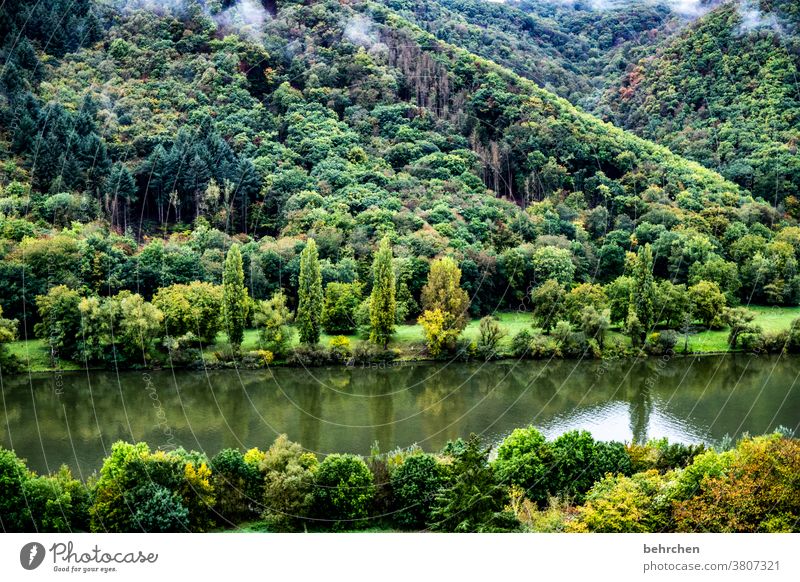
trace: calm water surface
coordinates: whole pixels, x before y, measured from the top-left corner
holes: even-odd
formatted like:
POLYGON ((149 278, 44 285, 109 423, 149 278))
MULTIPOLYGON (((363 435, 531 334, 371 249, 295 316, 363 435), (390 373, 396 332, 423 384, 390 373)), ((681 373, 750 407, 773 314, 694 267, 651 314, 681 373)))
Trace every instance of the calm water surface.
POLYGON ((214 454, 224 447, 266 447, 282 432, 317 453, 344 452, 367 453, 375 440, 383 450, 416 443, 427 450, 437 450, 448 440, 478 432, 489 442, 498 442, 514 428, 534 424, 550 437, 578 427, 603 440, 641 441, 658 436, 677 441, 716 443, 726 435, 761 434, 782 425, 795 428, 800 420, 800 358, 729 356, 614 362, 502 362, 487 364, 405 364, 382 369, 344 368, 291 369, 279 368, 271 371, 151 372, 102 372, 26 375, 2 379, 2 423, 0 427, 0 445, 15 449, 36 472, 52 471, 65 462, 84 477, 98 468, 114 440, 147 441, 153 448, 181 446, 214 454))

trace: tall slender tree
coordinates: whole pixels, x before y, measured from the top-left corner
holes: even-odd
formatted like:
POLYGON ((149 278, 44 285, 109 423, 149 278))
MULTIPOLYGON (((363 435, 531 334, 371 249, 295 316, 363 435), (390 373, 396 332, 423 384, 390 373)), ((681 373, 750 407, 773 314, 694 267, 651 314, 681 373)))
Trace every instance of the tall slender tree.
POLYGON ((302 252, 300 259, 299 287, 298 291, 299 297, 296 322, 298 323, 300 342, 315 346, 319 341, 321 330, 321 320, 323 309, 323 295, 321 271, 319 262, 317 246, 314 239, 309 239, 308 244, 302 252))
POLYGON ((233 244, 229 250, 226 257, 223 273, 223 316, 226 332, 234 352, 238 352, 243 341, 245 322, 247 314, 248 300, 248 294, 244 282, 242 255, 238 244, 233 244))
POLYGON ((375 255, 373 263, 373 286, 370 301, 370 342, 381 345, 385 350, 395 330, 396 312, 397 306, 396 299, 395 276, 392 261, 392 252, 389 237, 383 237, 378 250, 375 255))
POLYGON ((629 332, 635 345, 641 345, 645 340, 647 333, 651 332, 656 322, 656 298, 657 290, 653 275, 653 258, 650 244, 640 248, 633 267, 633 283, 629 303, 629 332))

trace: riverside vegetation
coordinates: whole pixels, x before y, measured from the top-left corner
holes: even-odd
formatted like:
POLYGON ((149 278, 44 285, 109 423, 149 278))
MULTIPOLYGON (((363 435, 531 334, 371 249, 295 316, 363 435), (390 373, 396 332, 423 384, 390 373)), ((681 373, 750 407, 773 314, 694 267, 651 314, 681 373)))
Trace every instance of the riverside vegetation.
POLYGON ((494 461, 475 435, 466 440, 451 441, 436 455, 414 448, 381 454, 376 450, 366 459, 352 454, 331 454, 321 460, 281 434, 267 450, 223 450, 213 457, 187 450, 153 451, 144 443, 115 442, 100 471, 85 484, 74 479, 66 466, 50 476, 31 473, 12 451, 0 448, 0 511, 4 531, 57 532, 198 532, 231 528, 256 531, 428 530, 458 532, 800 532, 800 441, 783 434, 744 438, 719 450, 658 440, 641 445, 596 441, 586 431, 572 431, 548 442, 534 427, 514 430, 499 446, 494 461))

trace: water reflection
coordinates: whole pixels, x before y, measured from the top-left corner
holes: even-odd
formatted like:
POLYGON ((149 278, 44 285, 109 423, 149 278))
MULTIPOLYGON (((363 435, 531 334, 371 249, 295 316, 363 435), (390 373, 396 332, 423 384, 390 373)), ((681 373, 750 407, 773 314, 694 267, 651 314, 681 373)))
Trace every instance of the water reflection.
POLYGON ((713 357, 611 362, 500 362, 491 364, 407 365, 381 369, 367 368, 277 369, 270 371, 157 372, 146 382, 142 373, 95 372, 63 375, 61 395, 51 374, 3 378, 4 421, 0 429, 0 445, 14 448, 38 471, 53 470, 64 461, 85 474, 95 470, 115 439, 146 440, 154 447, 182 446, 214 453, 225 447, 266 447, 282 431, 314 452, 367 452, 376 440, 383 450, 416 443, 428 450, 438 449, 448 440, 476 432, 496 443, 514 428, 534 423, 552 437, 574 428, 588 429, 598 438, 641 442, 657 436, 685 442, 718 442, 725 434, 764 433, 782 424, 794 428, 800 419, 800 390, 793 384, 800 371, 800 358, 713 357))

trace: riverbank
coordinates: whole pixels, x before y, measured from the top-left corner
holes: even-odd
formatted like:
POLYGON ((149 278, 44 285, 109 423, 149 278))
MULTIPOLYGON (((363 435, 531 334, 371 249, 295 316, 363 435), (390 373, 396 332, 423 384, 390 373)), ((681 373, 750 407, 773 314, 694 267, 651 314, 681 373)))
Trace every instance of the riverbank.
MULTIPOLYGON (((422 327, 416 324, 398 325, 389 349, 394 351, 399 361, 410 362, 432 360, 425 353, 422 327)), ((35 338, 20 340, 7 344, 10 352, 22 362, 22 372, 46 372, 55 371, 51 364, 49 351, 44 340, 35 338)), ((712 330, 695 329, 689 333, 686 354, 716 354, 740 352, 742 350, 730 350, 727 341, 729 329, 724 328, 712 330)), ((750 308, 756 315, 754 323, 760 326, 764 332, 776 332, 789 329, 793 320, 800 317, 800 307, 768 307, 756 306, 750 308)), ((497 315, 500 324, 507 334, 498 345, 498 359, 513 357, 509 354, 513 337, 522 331, 527 330, 534 334, 541 333, 540 329, 531 328, 532 316, 526 312, 504 312, 497 315)), ((215 344, 205 347, 202 352, 203 367, 217 367, 226 365, 217 356, 230 353, 230 346, 224 334, 220 334, 215 344)), ((260 349, 258 331, 254 329, 247 329, 245 334, 241 353, 255 352, 260 349)), ((479 338, 479 319, 473 319, 461 334, 464 339, 474 342, 479 338)), ((606 342, 615 342, 630 347, 630 339, 617 328, 607 331, 606 342)), ((67 360, 60 360, 58 370, 66 371, 87 369, 78 363, 67 360)), ((347 336, 352 348, 366 340, 355 334, 347 336)), ((326 348, 333 337, 322 333, 320 345, 326 348)), ((684 352, 684 337, 681 336, 675 350, 680 353, 684 352)), ((293 348, 300 345, 296 332, 293 337, 293 348)), ((288 363, 277 361, 271 365, 285 365, 288 363)), ((153 367, 164 368, 163 362, 153 367)))

